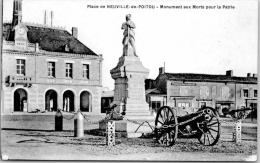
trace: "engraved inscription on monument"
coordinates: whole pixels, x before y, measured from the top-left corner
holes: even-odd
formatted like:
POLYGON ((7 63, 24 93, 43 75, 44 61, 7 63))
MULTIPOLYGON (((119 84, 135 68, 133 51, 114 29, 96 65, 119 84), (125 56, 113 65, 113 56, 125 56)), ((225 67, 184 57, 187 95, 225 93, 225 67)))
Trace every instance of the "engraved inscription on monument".
POLYGON ((143 88, 142 90, 141 86, 139 86, 134 88, 133 88, 128 91, 129 92, 128 97, 130 97, 131 100, 136 100, 141 101, 143 97, 143 88))
POLYGON ((136 101, 140 101, 144 100, 144 82, 142 76, 138 75, 133 75, 135 76, 131 76, 133 77, 129 79, 128 88, 128 98, 130 98, 132 100, 136 101))

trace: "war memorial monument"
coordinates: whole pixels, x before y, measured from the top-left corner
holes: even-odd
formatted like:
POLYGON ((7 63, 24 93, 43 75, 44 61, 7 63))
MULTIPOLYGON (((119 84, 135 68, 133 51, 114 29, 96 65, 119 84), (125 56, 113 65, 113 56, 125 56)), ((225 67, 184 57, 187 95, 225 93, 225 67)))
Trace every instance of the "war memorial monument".
MULTIPOLYGON (((119 59, 117 66, 110 71, 112 77, 115 81, 114 98, 113 104, 117 105, 115 109, 117 113, 125 112, 124 120, 116 121, 115 127, 116 132, 122 133, 124 136, 131 137, 137 137, 142 135, 142 133, 148 133, 152 131, 150 127, 144 126, 140 127, 137 132, 135 132, 142 122, 147 121, 153 125, 154 121, 154 117, 150 113, 148 104, 145 99, 145 85, 144 80, 148 77, 149 69, 145 68, 137 55, 135 44, 135 34, 134 30, 136 26, 131 19, 131 15, 129 13, 126 17, 126 22, 123 23, 121 29, 124 29, 123 35, 124 35, 122 43, 123 43, 123 55, 119 59), (131 122, 131 120, 139 123, 139 124, 131 122)), ((105 129, 105 123, 100 123, 100 129, 105 129)))

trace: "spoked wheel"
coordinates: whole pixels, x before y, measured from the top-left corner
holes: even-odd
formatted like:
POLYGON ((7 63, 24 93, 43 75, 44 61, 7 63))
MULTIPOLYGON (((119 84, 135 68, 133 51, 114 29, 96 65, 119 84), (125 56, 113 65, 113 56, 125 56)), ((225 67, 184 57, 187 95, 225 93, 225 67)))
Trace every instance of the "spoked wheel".
POLYGON ((164 106, 160 108, 157 113, 155 123, 156 128, 155 129, 155 136, 159 143, 165 146, 172 146, 175 142, 177 138, 178 130, 178 126, 176 126, 177 122, 177 118, 176 116, 170 107, 166 106, 164 106))
POLYGON ((211 146, 215 145, 218 141, 220 136, 220 126, 219 117, 215 110, 213 108, 207 107, 203 109, 205 112, 204 120, 200 122, 197 122, 198 127, 201 133, 198 138, 199 142, 204 145, 207 146, 211 146))

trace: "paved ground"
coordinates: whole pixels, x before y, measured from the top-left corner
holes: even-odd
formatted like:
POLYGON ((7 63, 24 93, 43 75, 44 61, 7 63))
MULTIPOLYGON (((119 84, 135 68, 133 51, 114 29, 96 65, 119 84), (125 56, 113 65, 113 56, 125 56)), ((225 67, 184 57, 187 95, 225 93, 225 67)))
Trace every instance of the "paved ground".
MULTIPOLYGON (((217 144, 212 147, 201 146, 196 139, 178 139, 174 146, 170 147, 163 147, 158 144, 156 140, 152 139, 130 138, 124 138, 116 139, 116 146, 112 147, 106 146, 104 137, 85 134, 84 138, 75 138, 73 130, 74 128, 73 119, 68 120, 64 119, 64 131, 60 132, 54 131, 54 115, 37 114, 33 115, 14 115, 16 116, 5 115, 1 117, 1 124, 2 128, 1 135, 1 145, 2 157, 12 159, 45 160, 165 160, 188 161, 243 161, 247 159, 255 159, 257 147, 256 136, 257 126, 242 127, 242 136, 243 140, 241 144, 235 144, 231 139, 232 126, 223 126, 221 132, 221 138, 217 144)), ((92 124, 84 120, 84 129, 87 130, 98 128, 98 124, 92 124)), ((86 116, 91 122, 96 122, 105 116, 86 116)), ((69 119, 73 116, 70 114, 66 114, 65 117, 69 119)))

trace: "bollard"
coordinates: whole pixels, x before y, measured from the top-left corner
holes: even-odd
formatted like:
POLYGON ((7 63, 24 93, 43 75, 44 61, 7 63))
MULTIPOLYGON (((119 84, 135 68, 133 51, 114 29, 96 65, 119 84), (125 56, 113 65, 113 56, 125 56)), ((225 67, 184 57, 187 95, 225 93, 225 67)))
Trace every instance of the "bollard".
POLYGON ((114 146, 115 144, 115 121, 108 121, 106 125, 106 145, 110 146, 114 146))
POLYGON ((235 124, 233 132, 233 141, 237 143, 241 143, 241 129, 242 131, 241 124, 242 124, 241 121, 237 121, 235 124))
POLYGON ((62 131, 63 129, 63 116, 60 110, 61 109, 57 109, 57 113, 55 115, 55 131, 62 131))
POLYGON ((74 136, 80 138, 84 136, 84 118, 79 109, 76 114, 76 118, 74 120, 74 136))

